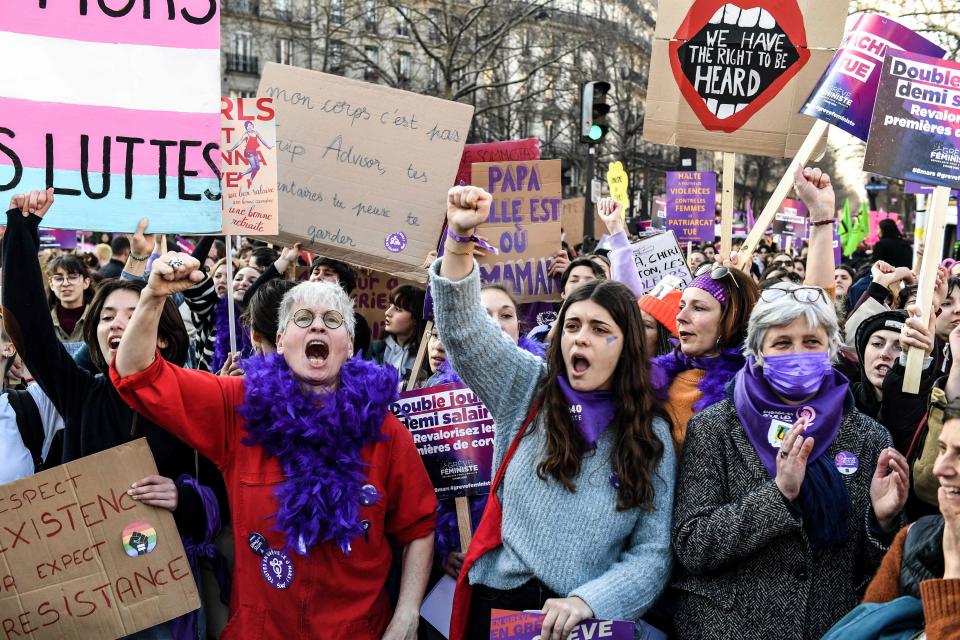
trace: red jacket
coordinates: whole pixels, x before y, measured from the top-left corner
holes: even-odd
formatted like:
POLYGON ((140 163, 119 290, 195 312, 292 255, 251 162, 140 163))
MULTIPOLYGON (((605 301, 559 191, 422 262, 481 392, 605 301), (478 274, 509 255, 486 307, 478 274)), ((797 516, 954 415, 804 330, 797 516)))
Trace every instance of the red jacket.
POLYGON ((435 493, 409 433, 389 412, 381 429, 386 438, 363 449, 363 460, 370 465, 368 479, 384 497, 372 505, 361 507, 360 518, 370 521, 369 537, 355 539, 350 556, 345 556, 334 542, 313 549, 307 558, 290 552, 295 575, 288 589, 275 589, 261 575, 261 558, 247 544, 250 533, 263 534, 272 550, 284 548, 284 538, 267 518, 279 510, 273 491, 284 479, 279 463, 259 446, 243 446, 244 422, 237 411, 244 398, 243 377, 219 377, 206 372, 182 369, 158 357, 147 370, 121 380, 113 367, 109 372, 120 394, 132 408, 185 441, 218 465, 223 475, 231 505, 235 554, 230 618, 223 639, 264 640, 325 639, 380 640, 392 616, 384 586, 392 559, 387 534, 402 546, 435 530, 435 493))

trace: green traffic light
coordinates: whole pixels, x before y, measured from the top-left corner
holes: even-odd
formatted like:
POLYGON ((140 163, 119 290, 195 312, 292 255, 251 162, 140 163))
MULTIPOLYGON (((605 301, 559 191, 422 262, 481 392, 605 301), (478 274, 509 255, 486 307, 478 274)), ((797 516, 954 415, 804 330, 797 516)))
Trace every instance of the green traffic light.
POLYGON ((603 136, 603 130, 599 125, 591 125, 588 136, 592 140, 597 141, 601 140, 603 136))

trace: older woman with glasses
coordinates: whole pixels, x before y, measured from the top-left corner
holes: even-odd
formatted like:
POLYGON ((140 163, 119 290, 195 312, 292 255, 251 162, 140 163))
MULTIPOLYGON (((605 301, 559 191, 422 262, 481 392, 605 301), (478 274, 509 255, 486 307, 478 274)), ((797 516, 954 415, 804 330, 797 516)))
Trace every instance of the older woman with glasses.
POLYGON ((674 637, 690 640, 716 638, 811 640, 818 638, 856 604, 898 528, 901 511, 907 499, 908 467, 885 428, 856 410, 847 379, 831 367, 840 343, 837 314, 823 289, 783 282, 763 291, 751 315, 745 345, 747 364, 735 375, 730 397, 692 418, 682 458, 674 515, 673 546, 679 564, 672 585, 678 593, 674 637))
POLYGON ((165 298, 204 279, 198 261, 184 254, 171 253, 157 260, 118 351, 110 374, 125 402, 212 459, 223 472, 231 507, 236 554, 230 620, 222 637, 321 637, 334 639, 397 640, 415 637, 420 605, 431 566, 436 503, 434 492, 409 432, 390 414, 389 407, 397 398, 397 372, 353 356, 354 322, 353 303, 340 286, 327 282, 301 283, 285 294, 280 305, 276 353, 244 360, 245 377, 218 377, 206 372, 186 370, 156 357, 157 323, 165 298), (391 541, 404 547, 399 601, 392 611, 385 587, 391 563, 391 541))

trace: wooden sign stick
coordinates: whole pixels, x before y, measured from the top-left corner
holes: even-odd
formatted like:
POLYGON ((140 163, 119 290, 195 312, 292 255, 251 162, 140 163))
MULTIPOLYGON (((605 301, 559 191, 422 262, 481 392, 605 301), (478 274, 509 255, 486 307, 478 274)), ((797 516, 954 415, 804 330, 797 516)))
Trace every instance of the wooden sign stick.
POLYGON ((425 325, 424 332, 420 342, 417 356, 406 387, 406 391, 410 391, 416 388, 418 375, 426 355, 430 334, 433 328, 433 321, 428 320, 425 325))
POLYGON ((166 234, 162 234, 160 238, 160 255, 165 255, 168 251, 167 238, 166 234))
POLYGON ((923 252, 919 249, 923 247, 924 231, 926 224, 926 213, 928 200, 924 194, 919 194, 916 196, 917 208, 915 215, 914 246, 915 255, 912 269, 914 273, 918 273, 920 269, 923 252))
POLYGON ((226 253, 228 257, 225 263, 227 282, 227 303, 226 305, 228 313, 230 353, 237 353, 237 340, 235 324, 235 306, 233 302, 233 284, 234 276, 232 260, 233 260, 233 237, 229 235, 225 236, 226 244, 226 253))
POLYGON ((749 234, 739 253, 739 265, 748 264, 765 231, 773 222, 775 214, 792 187, 794 175, 798 167, 805 166, 811 158, 818 143, 830 125, 822 120, 817 120, 780 181, 749 234))
POLYGON ((721 237, 720 252, 724 257, 729 257, 732 249, 732 234, 735 185, 736 153, 723 152, 723 166, 721 208, 721 237))
POLYGON ((469 501, 468 497, 462 496, 455 498, 458 528, 462 553, 466 553, 472 540, 472 521, 469 501))
POLYGON ((692 252, 692 241, 687 241, 686 246, 686 256, 688 263, 692 252))
MULTIPOLYGON (((950 188, 937 186, 928 205, 924 235, 924 249, 917 296, 917 304, 920 309, 922 322, 927 325, 930 319, 931 304, 944 242, 944 232, 946 213, 950 195, 950 188)), ((906 393, 915 394, 919 392, 924 353, 921 349, 913 347, 908 350, 902 391, 906 393)))

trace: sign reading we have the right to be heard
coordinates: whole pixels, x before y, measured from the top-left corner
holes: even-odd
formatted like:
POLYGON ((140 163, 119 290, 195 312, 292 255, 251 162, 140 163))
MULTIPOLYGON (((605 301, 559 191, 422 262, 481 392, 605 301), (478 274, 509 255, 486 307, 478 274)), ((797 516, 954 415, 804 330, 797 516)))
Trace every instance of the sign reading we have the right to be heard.
POLYGON ((270 62, 264 68, 258 95, 273 98, 276 111, 280 209, 279 235, 273 240, 287 246, 302 241, 304 249, 326 256, 420 282, 427 281, 422 264, 427 253, 435 248, 445 217, 447 193, 454 181, 473 113, 473 106, 270 62))

